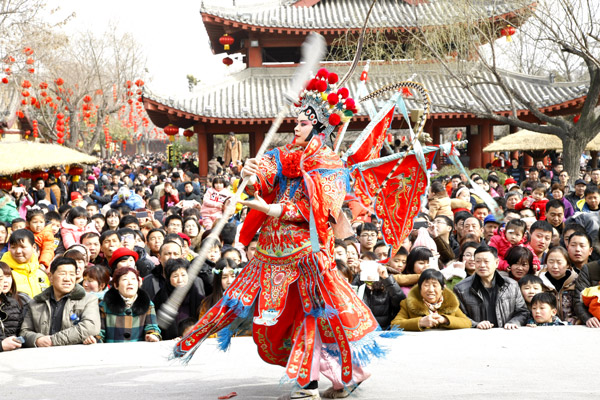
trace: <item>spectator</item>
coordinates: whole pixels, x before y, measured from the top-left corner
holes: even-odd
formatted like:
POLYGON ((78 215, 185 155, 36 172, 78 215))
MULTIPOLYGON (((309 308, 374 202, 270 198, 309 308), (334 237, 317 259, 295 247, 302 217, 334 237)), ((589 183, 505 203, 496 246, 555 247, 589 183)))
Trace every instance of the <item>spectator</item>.
POLYGON ((20 302, 21 301, 16 292, 16 287, 12 278, 11 271, 6 263, 0 262, 0 352, 14 350, 20 348, 22 345, 21 341, 17 339, 23 318, 22 306, 20 302))
POLYGON ((584 196, 587 185, 586 181, 582 179, 577 179, 575 183, 574 191, 567 195, 566 198, 571 204, 574 210, 577 210, 577 206, 578 202, 584 199, 584 196))
POLYGON ((522 183, 526 180, 526 175, 525 171, 519 164, 519 163, 518 159, 514 158, 512 159, 511 160, 511 165, 512 166, 507 169, 507 174, 511 176, 516 182, 516 183, 520 185, 522 183))
POLYGON ((567 250, 570 263, 575 272, 579 272, 583 266, 587 264, 589 260, 589 258, 593 251, 591 239, 587 233, 583 232, 574 232, 569 238, 567 250))
POLYGON ((545 326, 557 326, 570 325, 570 322, 563 322, 557 315, 557 299, 551 293, 543 292, 535 295, 532 300, 531 305, 532 311, 532 319, 527 324, 528 327, 545 326))
POLYGON ((96 296, 86 293, 84 289, 75 282, 77 268, 75 260, 63 257, 58 257, 52 262, 50 270, 50 280, 51 286, 36 296, 25 307, 25 315, 20 334, 25 340, 25 347, 44 347, 79 344, 91 344, 95 342, 93 337, 100 331, 100 320, 96 296))
POLYGON ((164 273, 164 267, 170 258, 182 258, 182 248, 177 242, 168 241, 163 243, 159 251, 159 263, 143 281, 142 288, 149 296, 151 300, 155 297, 158 292, 163 288, 166 281, 164 273))
POLYGON ((41 266, 35 253, 35 241, 34 234, 30 231, 23 229, 13 231, 9 239, 9 251, 5 253, 0 261, 4 262, 11 268, 13 277, 18 291, 26 294, 31 298, 38 295, 50 285, 48 278, 41 266))
POLYGON ((428 231, 430 235, 433 239, 440 255, 440 259, 444 264, 454 259, 459 251, 459 245, 458 243, 451 234, 454 228, 454 224, 451 218, 441 215, 436 217, 430 225, 428 231))
POLYGON ((27 229, 33 232, 36 244, 40 252, 39 259, 40 264, 44 265, 46 271, 49 271, 50 264, 54 256, 54 236, 51 225, 46 226, 46 223, 43 211, 40 209, 31 209, 27 211, 26 219, 27 229))
POLYGON ((417 283, 420 275, 425 269, 430 268, 430 261, 433 257, 433 254, 431 250, 425 247, 414 247, 410 252, 407 258, 406 267, 402 273, 403 274, 397 274, 393 276, 396 281, 401 287, 405 295, 409 292, 413 285, 417 283))
POLYGON ((505 259, 507 266, 506 272, 508 273, 508 277, 518 282, 526 275, 535 275, 539 268, 539 264, 535 266, 534 261, 535 256, 529 248, 521 246, 513 246, 505 255, 505 259))
POLYGON ((511 191, 506 194, 506 206, 507 210, 515 210, 516 204, 520 202, 522 197, 521 197, 520 193, 515 191, 511 191))
POLYGON ((363 223, 357 230, 357 234, 360 245, 360 253, 362 254, 373 251, 378 238, 378 232, 377 228, 374 224, 370 223, 363 223))
POLYGON ((167 234, 178 234, 182 232, 183 232, 183 219, 181 216, 177 215, 171 215, 166 218, 165 222, 165 226, 167 234))
POLYGON ((533 252, 540 262, 540 264, 545 264, 545 256, 550 244, 552 239, 553 229, 551 225, 546 221, 537 221, 532 224, 529 230, 531 238, 530 239, 530 245, 533 252))
MULTIPOLYGON (((490 240, 489 246, 494 247, 497 251, 499 262, 498 270, 505 271, 508 269, 509 265, 505 258, 508 251, 515 246, 527 246, 526 223, 519 219, 512 219, 506 224, 504 229, 500 229, 490 240)), ((535 256, 533 263, 536 265, 536 270, 539 270, 540 262, 535 256)))
POLYGON ((68 213, 65 220, 61 225, 61 233, 63 244, 66 250, 75 244, 79 244, 82 235, 89 232, 93 232, 98 233, 93 222, 89 221, 86 210, 82 207, 73 207, 68 213))
POLYGON ((471 194, 469 188, 462 186, 456 191, 455 195, 451 200, 451 208, 454 215, 456 215, 458 212, 465 211, 470 213, 472 209, 471 194))
POLYGON ((419 278, 417 285, 411 289, 406 299, 402 300, 400 304, 400 311, 392 322, 392 325, 408 331, 420 331, 432 328, 454 329, 471 328, 471 321, 461 310, 459 301, 452 291, 446 288, 444 278, 440 271, 429 269, 424 271, 419 278))
POLYGON ((103 299, 104 295, 108 289, 108 287, 110 280, 110 271, 105 267, 101 265, 92 265, 84 270, 83 275, 83 283, 82 285, 86 291, 86 292, 91 293, 97 296, 99 300, 103 299))
POLYGON ((533 298, 537 293, 541 293, 543 290, 543 284, 542 279, 535 275, 526 275, 518 281, 519 287, 524 300, 529 310, 531 309, 531 302, 533 298))
MULTIPOLYGON (((558 200, 563 203, 564 215, 564 219, 571 217, 574 213, 573 207, 570 202, 566 199, 565 194, 565 189, 563 185, 556 183, 552 185, 551 191, 553 199, 558 200)), ((548 205, 545 206, 548 208, 548 205)))
POLYGON ((517 284, 513 279, 501 277, 496 271, 498 264, 497 250, 482 244, 475 252, 475 274, 458 283, 454 288, 454 292, 460 301, 461 309, 472 321, 472 326, 481 329, 489 329, 495 327, 503 327, 507 329, 515 329, 525 324, 528 313, 526 306, 517 284))
POLYGON ((389 329, 390 324, 400 309, 400 302, 406 297, 399 285, 388 273, 387 267, 379 263, 378 268, 379 280, 375 282, 364 282, 358 289, 358 297, 369 307, 381 328, 385 330, 389 329))
POLYGON ((89 232, 82 235, 80 239, 82 245, 86 247, 89 253, 89 262, 91 265, 98 264, 104 264, 105 262, 100 254, 101 247, 100 242, 100 235, 96 232, 89 232))
POLYGON ((488 243, 496 231, 500 226, 500 224, 496 219, 493 214, 491 214, 486 216, 484 220, 483 231, 484 240, 488 243))
POLYGON ((104 259, 102 265, 109 267, 109 260, 112 258, 113 254, 117 249, 122 247, 121 239, 120 234, 116 231, 112 230, 108 230, 103 233, 100 237, 100 244, 102 252, 104 259))
POLYGON ((483 203, 478 203, 480 204, 476 204, 473 208, 473 216, 481 221, 482 223, 489 214, 490 211, 488 206, 487 205, 483 203))
POLYGON ((236 266, 233 260, 224 258, 216 262, 215 267, 213 270, 213 280, 214 284, 212 293, 203 300, 200 308, 199 317, 200 318, 211 308, 219 302, 223 297, 224 292, 225 292, 237 276, 241 270, 241 269, 236 266))
POLYGON ((204 196, 201 210, 203 227, 208 230, 212 228, 213 224, 222 216, 223 207, 226 200, 230 198, 230 193, 226 188, 227 185, 223 177, 215 177, 212 182, 212 188, 208 188, 204 196))
POLYGON ((95 339, 99 342, 134 342, 141 341, 156 342, 161 340, 160 329, 157 324, 155 309, 153 303, 145 292, 139 288, 141 280, 138 271, 130 267, 116 269, 113 275, 113 287, 106 292, 103 300, 100 304, 101 328, 95 339))
POLYGON ((515 205, 515 209, 519 211, 526 208, 531 209, 534 213, 536 219, 541 221, 546 219, 545 213, 546 209, 546 204, 549 200, 545 198, 546 189, 543 184, 537 184, 532 187, 532 193, 530 197, 526 197, 515 205))
POLYGON ((464 230, 463 234, 471 241, 481 242, 483 230, 483 221, 474 217, 470 217, 464 220, 464 230))
POLYGON ((575 305, 575 311, 580 321, 590 328, 600 328, 600 319, 590 313, 588 307, 582 302, 581 295, 585 290, 586 288, 599 286, 600 278, 600 261, 594 261, 587 264, 583 265, 575 282, 575 291, 574 295, 575 305))
POLYGON ((438 181, 433 181, 430 188, 429 195, 428 204, 429 214, 432 219, 435 219, 437 215, 453 218, 454 215, 451 208, 451 203, 447 193, 443 184, 438 181))
POLYGON ((107 211, 105 215, 106 219, 106 226, 104 227, 104 231, 111 230, 115 230, 119 229, 121 216, 118 210, 112 209, 111 209, 107 211))
POLYGON ((557 300, 557 315, 562 320, 574 325, 578 320, 574 309, 575 281, 578 276, 576 272, 571 269, 567 252, 564 248, 559 246, 549 250, 546 262, 546 267, 541 271, 539 275, 543 282, 544 290, 553 294, 557 300))
MULTIPOLYGON (((546 212, 547 220, 553 228, 557 230, 559 234, 562 234, 564 226, 565 214, 565 205, 560 199, 554 199, 549 201, 546 205, 546 212)), ((569 201, 565 202, 570 205, 569 201)))
POLYGON ((580 200, 576 204, 576 210, 583 212, 598 211, 600 203, 600 188, 596 185, 588 185, 584 192, 584 199, 580 200))

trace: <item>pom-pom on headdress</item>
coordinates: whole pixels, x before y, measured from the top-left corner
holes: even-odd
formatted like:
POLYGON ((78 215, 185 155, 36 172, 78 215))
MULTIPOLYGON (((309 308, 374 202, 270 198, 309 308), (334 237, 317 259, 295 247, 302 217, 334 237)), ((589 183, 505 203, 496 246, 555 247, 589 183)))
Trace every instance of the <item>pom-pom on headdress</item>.
POLYGON ((338 75, 322 67, 313 79, 308 82, 306 89, 302 91, 298 102, 294 104, 298 109, 299 114, 304 113, 313 124, 314 130, 327 136, 332 133, 337 126, 350 120, 357 111, 357 106, 354 100, 349 97, 349 91, 346 87, 337 88, 336 84, 339 80, 338 75))

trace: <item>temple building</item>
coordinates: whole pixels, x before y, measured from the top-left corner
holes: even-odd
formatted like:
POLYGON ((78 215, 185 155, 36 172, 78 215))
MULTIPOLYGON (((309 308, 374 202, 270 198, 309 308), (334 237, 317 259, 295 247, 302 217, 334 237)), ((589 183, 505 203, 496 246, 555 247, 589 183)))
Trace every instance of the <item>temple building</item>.
MULTIPOLYGON (((360 32, 372 0, 301 0, 286 2, 272 7, 256 9, 216 6, 203 1, 200 13, 214 53, 240 53, 247 68, 214 85, 205 85, 195 98, 183 100, 168 100, 152 94, 145 94, 143 100, 144 106, 153 123, 160 128, 172 124, 181 128, 191 128, 198 136, 199 175, 207 176, 208 162, 213 156, 215 137, 233 132, 242 135, 247 135, 250 155, 255 154, 283 103, 282 95, 300 60, 300 47, 308 33, 316 32, 324 36, 329 46, 338 38, 349 32, 360 32), (222 38, 226 35, 231 49, 225 50, 222 38)), ((388 84, 410 79, 422 83, 429 93, 433 106, 425 129, 437 145, 443 138, 439 131, 444 128, 463 129, 469 142, 466 159, 470 168, 485 166, 491 160, 491 155, 481 150, 494 139, 493 127, 498 123, 492 120, 479 118, 472 112, 465 111, 478 105, 472 95, 458 86, 443 68, 435 63, 387 62, 371 62, 367 87, 371 91, 388 84)), ((507 84, 538 104, 542 112, 555 115, 575 114, 583 104, 588 87, 586 82, 555 82, 552 77, 529 76, 508 71, 502 71, 507 84)), ((420 7, 419 16, 426 16, 426 21, 420 20, 421 25, 442 25, 460 22, 461 14, 448 6, 449 1, 433 0, 380 0, 375 4, 368 26, 387 32, 393 30, 402 32, 414 28, 415 7, 420 7)), ((512 1, 482 1, 478 11, 488 18, 499 18, 509 21, 518 14, 512 1)), ((498 113, 510 113, 510 102, 501 89, 493 85, 478 85, 476 89, 498 113)), ((348 127, 348 131, 360 131, 369 123, 367 112, 359 111, 348 127)), ((324 63, 327 68, 336 72, 341 76, 348 68, 350 61, 324 63)), ((280 128, 279 132, 292 132, 295 118, 291 113, 280 128)), ((356 92, 362 65, 348 83, 351 94, 356 92)), ((402 129, 408 126, 398 113, 390 129, 402 129)), ((526 108, 517 111, 521 120, 537 121, 526 108)), ((491 74, 476 63, 471 63, 473 75, 491 74)), ((415 99, 407 98, 407 108, 420 108, 415 99)), ((375 102, 376 106, 382 105, 384 98, 375 102)))

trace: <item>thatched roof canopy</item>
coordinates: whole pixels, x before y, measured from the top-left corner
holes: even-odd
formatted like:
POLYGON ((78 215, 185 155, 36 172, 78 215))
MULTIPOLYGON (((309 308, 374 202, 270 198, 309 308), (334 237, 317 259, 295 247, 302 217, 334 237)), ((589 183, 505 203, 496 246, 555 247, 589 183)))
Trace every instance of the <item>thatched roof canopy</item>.
POLYGON ((562 143, 559 137, 549 134, 544 134, 527 130, 521 130, 513 134, 510 134, 490 144, 482 150, 486 152, 509 151, 528 151, 532 152, 537 151, 553 150, 562 151, 562 143))
POLYGON ((62 166, 73 164, 93 164, 98 162, 98 158, 91 156, 69 148, 58 145, 22 141, 16 142, 2 141, 0 144, 0 175, 8 175, 26 170, 38 169, 62 166))

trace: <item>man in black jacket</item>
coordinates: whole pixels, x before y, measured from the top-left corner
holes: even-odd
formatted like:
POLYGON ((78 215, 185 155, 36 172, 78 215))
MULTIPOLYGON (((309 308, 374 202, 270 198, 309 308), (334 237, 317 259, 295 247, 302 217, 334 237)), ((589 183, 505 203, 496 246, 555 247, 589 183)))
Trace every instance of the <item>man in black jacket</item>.
POLYGON ((591 328, 600 328, 600 321, 590 313, 587 307, 583 303, 581 297, 581 292, 586 288, 596 286, 600 283, 600 261, 594 261, 583 266, 580 271, 575 283, 576 288, 575 289, 574 302, 575 312, 581 321, 591 328))
POLYGON ((475 273, 457 284, 453 289, 460 302, 460 309, 472 320, 472 327, 486 330, 495 327, 503 327, 507 329, 516 329, 520 326, 525 325, 529 312, 521 293, 517 282, 507 277, 503 277, 496 271, 499 263, 496 249, 483 244, 475 250, 475 273))

